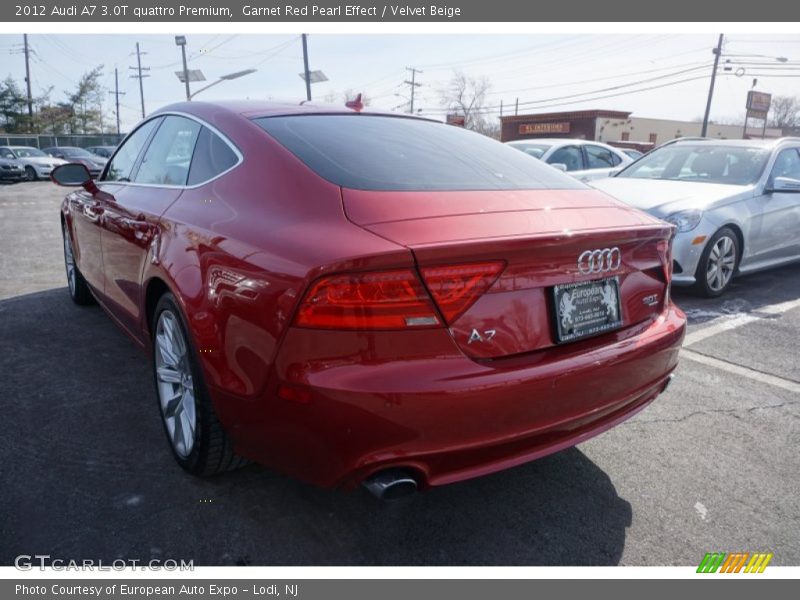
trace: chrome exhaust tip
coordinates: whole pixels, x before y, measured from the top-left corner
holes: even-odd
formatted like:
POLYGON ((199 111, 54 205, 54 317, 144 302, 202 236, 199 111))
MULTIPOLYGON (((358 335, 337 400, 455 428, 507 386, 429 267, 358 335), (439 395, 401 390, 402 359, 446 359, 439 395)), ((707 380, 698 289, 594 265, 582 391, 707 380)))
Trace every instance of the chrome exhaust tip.
POLYGON ((415 493, 418 489, 418 485, 416 479, 406 471, 398 469, 389 469, 377 473, 365 480, 363 484, 369 492, 379 499, 388 501, 393 500, 415 493))

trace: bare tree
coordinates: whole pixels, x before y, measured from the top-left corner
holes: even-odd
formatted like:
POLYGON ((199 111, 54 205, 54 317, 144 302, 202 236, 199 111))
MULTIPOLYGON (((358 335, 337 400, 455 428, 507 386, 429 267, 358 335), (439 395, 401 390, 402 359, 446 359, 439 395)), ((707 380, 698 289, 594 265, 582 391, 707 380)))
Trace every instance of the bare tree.
POLYGON ((490 81, 485 77, 472 77, 459 70, 455 70, 451 79, 439 92, 441 105, 451 111, 464 117, 466 128, 490 135, 496 132, 499 128, 495 119, 485 114, 486 98, 491 87, 490 81))
POLYGON ((770 110, 770 115, 769 123, 771 127, 783 128, 787 128, 800 126, 800 97, 784 96, 777 96, 772 99, 770 110))

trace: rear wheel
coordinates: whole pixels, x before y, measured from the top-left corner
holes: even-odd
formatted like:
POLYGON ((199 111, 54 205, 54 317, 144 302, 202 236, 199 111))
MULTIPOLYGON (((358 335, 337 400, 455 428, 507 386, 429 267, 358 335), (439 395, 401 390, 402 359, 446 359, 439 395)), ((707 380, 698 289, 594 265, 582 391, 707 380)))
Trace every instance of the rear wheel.
POLYGON ((35 170, 32 166, 29 165, 25 167, 26 177, 28 181, 36 181, 38 178, 37 174, 35 170))
POLYGON ((738 265, 739 251, 739 243, 738 238, 734 231, 727 227, 723 227, 714 234, 706 245, 700 259, 695 276, 696 277, 695 290, 705 297, 717 297, 724 293, 730 285, 738 265))
POLYGON ((195 475, 208 476, 237 468, 246 464, 246 460, 234 454, 231 441, 224 431, 217 417, 202 377, 200 366, 189 338, 183 317, 172 294, 166 292, 159 301, 153 317, 153 370, 164 429, 176 461, 187 471, 195 475))
POLYGON ((69 230, 64 223, 62 230, 64 249, 65 268, 68 282, 68 287, 71 299, 78 305, 88 305, 94 303, 94 298, 89 287, 77 266, 74 257, 69 230))

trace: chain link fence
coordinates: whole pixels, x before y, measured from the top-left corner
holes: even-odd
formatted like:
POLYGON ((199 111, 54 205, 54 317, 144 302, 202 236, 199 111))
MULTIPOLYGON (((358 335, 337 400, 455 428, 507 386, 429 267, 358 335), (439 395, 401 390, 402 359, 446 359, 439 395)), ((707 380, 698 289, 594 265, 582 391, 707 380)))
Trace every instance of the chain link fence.
POLYGON ((0 145, 32 146, 39 148, 44 148, 56 146, 76 146, 84 148, 91 146, 100 146, 104 145, 115 146, 124 138, 124 134, 59 135, 39 134, 10 134, 0 133, 0 145))

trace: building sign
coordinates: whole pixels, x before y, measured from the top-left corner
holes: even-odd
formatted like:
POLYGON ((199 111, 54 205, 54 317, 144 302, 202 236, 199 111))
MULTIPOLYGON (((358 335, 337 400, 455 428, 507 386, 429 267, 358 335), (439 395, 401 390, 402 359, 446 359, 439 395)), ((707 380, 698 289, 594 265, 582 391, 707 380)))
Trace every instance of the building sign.
POLYGON ((446 119, 446 123, 450 125, 458 126, 463 127, 465 126, 465 116, 456 114, 447 114, 446 119))
POLYGON ((525 135, 538 134, 566 134, 570 132, 570 122, 555 122, 553 123, 529 123, 519 125, 519 134, 525 135))
POLYGON ((771 94, 764 93, 751 90, 748 94, 747 99, 747 118, 766 119, 771 103, 771 94))

